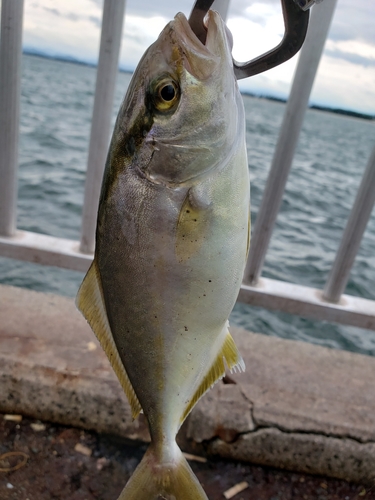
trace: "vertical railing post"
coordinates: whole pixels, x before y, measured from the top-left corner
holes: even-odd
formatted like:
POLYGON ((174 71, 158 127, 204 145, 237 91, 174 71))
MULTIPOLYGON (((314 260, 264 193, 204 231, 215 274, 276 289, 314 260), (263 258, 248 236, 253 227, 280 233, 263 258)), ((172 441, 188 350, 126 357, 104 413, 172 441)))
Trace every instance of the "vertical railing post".
POLYGON ((219 13, 223 20, 225 21, 227 18, 228 9, 229 9, 230 0, 215 0, 211 8, 219 13))
POLYGON ((305 42, 301 50, 289 98, 286 107, 272 163, 260 207, 257 216, 251 241, 248 261, 244 279, 245 283, 255 284, 259 279, 274 226, 293 159, 309 98, 337 0, 325 0, 324 2, 313 7, 305 42))
POLYGON ((350 215, 333 265, 322 296, 327 300, 333 302, 338 302, 342 293, 344 292, 350 273, 353 264, 358 251, 362 238, 375 203, 375 147, 374 147, 366 168, 350 215))
POLYGON ((16 221, 18 166, 19 129, 20 95, 22 43, 23 0, 2 0, 1 19, 0 64, 0 236, 12 236, 16 230, 16 221))
POLYGON ((121 44, 125 4, 125 0, 104 0, 99 60, 98 64, 94 106, 90 139, 82 221, 81 239, 80 250, 84 253, 93 253, 95 244, 95 232, 98 204, 100 191, 110 135, 113 104, 116 80, 118 71, 118 63, 121 44))

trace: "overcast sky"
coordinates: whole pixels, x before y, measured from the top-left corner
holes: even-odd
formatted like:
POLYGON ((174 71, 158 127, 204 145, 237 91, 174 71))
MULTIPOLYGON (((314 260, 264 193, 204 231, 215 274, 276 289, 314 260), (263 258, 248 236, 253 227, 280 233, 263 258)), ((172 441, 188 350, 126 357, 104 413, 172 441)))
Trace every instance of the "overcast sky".
MULTIPOLYGON (((311 102, 318 104, 357 110, 375 115, 375 0, 339 0, 312 93, 311 102)), ((88 62, 97 62, 103 0, 25 0, 24 27, 23 43, 25 48, 40 50, 50 55, 69 56, 88 62)), ((234 36, 234 57, 241 62, 257 56, 278 44, 282 37, 284 30, 280 4, 280 0, 231 0, 227 23, 234 36)), ((144 51, 156 38, 166 23, 180 10, 188 16, 193 4, 192 0, 167 1, 163 0, 127 0, 126 13, 120 61, 120 67, 133 70, 144 51)), ((289 92, 297 57, 286 63, 261 75, 241 81, 242 88, 258 93, 286 97, 289 92)))

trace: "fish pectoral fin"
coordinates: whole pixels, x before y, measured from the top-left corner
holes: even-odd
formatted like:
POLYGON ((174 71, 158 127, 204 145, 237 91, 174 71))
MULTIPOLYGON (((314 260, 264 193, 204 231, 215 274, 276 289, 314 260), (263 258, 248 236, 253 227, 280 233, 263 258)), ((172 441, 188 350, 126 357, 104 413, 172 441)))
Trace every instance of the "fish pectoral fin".
POLYGON ((229 331, 228 330, 223 344, 214 362, 201 383, 185 410, 180 422, 181 425, 200 398, 220 379, 224 377, 225 373, 225 362, 231 371, 236 371, 237 368, 240 371, 245 371, 245 364, 241 355, 229 331))
POLYGON ((79 289, 76 300, 76 305, 87 321, 98 339, 110 362, 118 378, 130 404, 134 420, 142 409, 119 355, 117 348, 115 344, 108 320, 102 292, 100 277, 97 267, 96 261, 94 260, 79 289))
POLYGON ((177 224, 175 236, 176 237, 175 246, 175 251, 176 257, 180 263, 185 263, 197 254, 202 246, 208 234, 210 225, 210 219, 209 214, 210 210, 209 205, 203 207, 203 203, 198 204, 192 202, 189 192, 186 197, 181 207, 177 224))

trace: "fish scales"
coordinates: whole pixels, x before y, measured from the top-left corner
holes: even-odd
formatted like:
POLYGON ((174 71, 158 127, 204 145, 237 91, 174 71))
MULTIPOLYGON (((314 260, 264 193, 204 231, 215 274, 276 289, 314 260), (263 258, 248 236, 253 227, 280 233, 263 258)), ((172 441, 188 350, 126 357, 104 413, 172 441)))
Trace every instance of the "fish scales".
POLYGON ((108 155, 98 212, 95 259, 78 292, 77 305, 97 335, 130 401, 134 418, 142 408, 149 424, 151 443, 149 449, 120 496, 121 500, 150 500, 159 498, 185 500, 208 499, 174 441, 179 428, 198 400, 225 373, 225 367, 244 369, 244 363, 228 331, 228 318, 239 292, 248 251, 249 237, 249 183, 245 139, 245 121, 242 101, 233 72, 228 30, 217 13, 210 11, 207 23, 207 40, 205 46, 196 38, 183 14, 179 14, 167 26, 143 57, 135 72, 117 119, 108 155))

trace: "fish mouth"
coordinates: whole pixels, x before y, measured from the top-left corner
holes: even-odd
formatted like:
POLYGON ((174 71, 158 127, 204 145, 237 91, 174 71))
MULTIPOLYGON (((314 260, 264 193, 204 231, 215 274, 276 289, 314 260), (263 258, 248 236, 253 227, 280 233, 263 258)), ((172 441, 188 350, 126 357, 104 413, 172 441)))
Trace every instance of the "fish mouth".
MULTIPOLYGON (((174 18, 176 31, 185 41, 189 43, 190 46, 198 51, 208 52, 206 44, 202 43, 200 39, 196 35, 192 29, 187 19, 183 13, 179 12, 174 18)), ((208 27, 206 24, 206 28, 208 32, 208 27)))
POLYGON ((214 67, 222 66, 225 61, 232 66, 232 58, 231 54, 232 46, 232 35, 219 14, 215 11, 210 10, 205 19, 205 26, 207 30, 206 43, 202 43, 192 29, 187 19, 183 13, 178 13, 175 17, 173 22, 174 26, 174 31, 178 39, 180 45, 186 55, 191 67, 193 73, 197 72, 200 76, 207 76, 214 71, 214 67))

